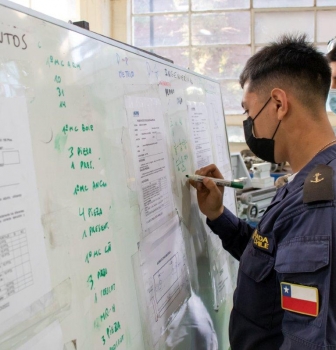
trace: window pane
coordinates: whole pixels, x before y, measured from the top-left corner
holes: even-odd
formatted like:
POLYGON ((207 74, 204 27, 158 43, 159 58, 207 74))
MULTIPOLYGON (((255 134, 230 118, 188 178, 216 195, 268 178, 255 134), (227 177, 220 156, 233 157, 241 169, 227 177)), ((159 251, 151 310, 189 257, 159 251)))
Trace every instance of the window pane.
POLYGON ((256 44, 260 44, 267 43, 277 38, 279 35, 284 34, 289 32, 294 34, 299 33, 308 33, 308 40, 313 41, 314 35, 314 12, 294 12, 278 12, 256 13, 255 16, 255 38, 256 44))
POLYGON ((336 6, 336 0, 317 0, 317 1, 316 5, 319 6, 336 6))
POLYGON ((336 35, 336 20, 335 22, 336 15, 336 11, 318 11, 317 14, 317 42, 327 42, 331 39, 336 35))
POLYGON ((228 141, 231 142, 245 143, 245 137, 244 133, 243 126, 233 126, 228 125, 227 127, 228 141))
POLYGON ((139 14, 140 13, 164 12, 175 12, 188 11, 189 4, 187 0, 133 0, 133 13, 139 14))
POLYGON ((242 106, 241 106, 243 90, 242 90, 238 81, 237 80, 233 81, 231 80, 224 80, 222 81, 221 82, 221 88, 223 100, 224 110, 226 115, 233 114, 242 114, 243 112, 242 106))
POLYGON ((232 12, 216 14, 212 14, 192 15, 192 42, 194 45, 201 44, 218 44, 222 43, 229 44, 250 44, 250 11, 242 11, 240 12, 232 12))
POLYGON ((241 72, 244 67, 247 60, 251 55, 251 50, 249 46, 235 46, 231 47, 214 47, 196 48, 192 50, 192 70, 204 75, 214 78, 238 79, 241 72))
POLYGON ((163 57, 170 59, 174 62, 174 64, 178 65, 184 68, 189 68, 189 49, 187 48, 157 48, 152 51, 155 53, 163 57))
POLYGON ((133 42, 135 46, 143 47, 162 46, 175 46, 188 45, 189 34, 188 30, 188 17, 180 15, 172 16, 174 15, 164 15, 162 16, 149 16, 133 17, 133 42))
POLYGON ((327 52, 327 45, 317 45, 316 47, 318 51, 324 54, 328 53, 327 52))
POLYGON ((249 8, 250 6, 250 0, 192 0, 192 10, 196 11, 207 10, 213 10, 232 9, 242 9, 249 8))
POLYGON ((274 8, 281 7, 307 7, 314 6, 314 0, 253 0, 253 7, 258 8, 269 8, 276 7, 274 8))

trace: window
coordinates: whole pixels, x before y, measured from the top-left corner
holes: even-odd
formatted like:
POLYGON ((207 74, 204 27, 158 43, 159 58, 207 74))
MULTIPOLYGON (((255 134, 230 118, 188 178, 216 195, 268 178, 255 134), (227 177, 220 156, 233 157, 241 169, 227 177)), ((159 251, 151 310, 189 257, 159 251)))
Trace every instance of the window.
POLYGON ((132 44, 157 54, 171 59, 178 65, 219 80, 221 84, 225 110, 226 114, 242 114, 241 102, 242 92, 238 81, 239 75, 249 57, 267 43, 282 34, 288 32, 306 32, 309 38, 321 51, 325 51, 329 40, 336 35, 336 0, 132 0, 132 44))

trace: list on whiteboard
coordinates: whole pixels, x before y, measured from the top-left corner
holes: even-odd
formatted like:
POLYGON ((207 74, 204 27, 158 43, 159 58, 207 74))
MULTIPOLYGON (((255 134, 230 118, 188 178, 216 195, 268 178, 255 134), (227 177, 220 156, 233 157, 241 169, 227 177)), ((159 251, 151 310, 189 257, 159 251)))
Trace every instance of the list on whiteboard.
POLYGON ((199 169, 212 163, 213 163, 213 157, 211 139, 210 130, 210 126, 206 107, 204 103, 196 102, 188 102, 188 113, 190 120, 192 141, 193 141, 194 148, 195 165, 196 169, 199 169))
POLYGON ((50 278, 41 222, 30 136, 25 98, 21 97, 8 98, 0 97, 0 227, 0 324, 25 308, 50 290, 50 278))
POLYGON ((140 195, 140 207, 142 226, 144 235, 148 234, 167 221, 173 214, 173 204, 168 157, 164 134, 164 129, 163 114, 161 108, 160 100, 155 98, 133 97, 126 97, 126 104, 129 118, 131 131, 133 135, 132 142, 137 183, 140 195))
POLYGON ((177 216, 176 216, 157 232, 155 231, 142 240, 140 244, 140 253, 141 269, 143 276, 148 314, 153 343, 155 345, 166 328, 172 319, 172 315, 177 312, 182 303, 190 297, 190 285, 183 239, 181 230, 177 216))

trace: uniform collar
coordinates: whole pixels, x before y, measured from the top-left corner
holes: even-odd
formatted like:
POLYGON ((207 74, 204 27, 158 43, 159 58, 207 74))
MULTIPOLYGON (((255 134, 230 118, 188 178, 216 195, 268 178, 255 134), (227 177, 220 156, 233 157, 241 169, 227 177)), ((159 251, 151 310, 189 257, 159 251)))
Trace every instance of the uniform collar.
POLYGON ((305 180, 305 179, 311 170, 316 166, 320 164, 327 164, 334 159, 336 159, 336 145, 332 145, 323 151, 319 153, 308 163, 307 163, 305 167, 300 170, 292 181, 285 186, 288 192, 290 192, 303 185, 305 180))

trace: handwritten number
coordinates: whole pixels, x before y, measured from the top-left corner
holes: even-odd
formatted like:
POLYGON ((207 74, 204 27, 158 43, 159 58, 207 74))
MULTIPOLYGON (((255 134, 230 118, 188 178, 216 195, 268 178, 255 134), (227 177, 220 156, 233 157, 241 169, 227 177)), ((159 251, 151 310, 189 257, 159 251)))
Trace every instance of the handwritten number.
POLYGON ((89 283, 91 283, 91 287, 90 285, 91 291, 93 289, 93 285, 94 283, 92 277, 92 275, 90 275, 87 281, 89 283))
POLYGON ((69 157, 70 159, 73 155, 73 147, 70 147, 68 150, 70 151, 70 155, 69 157))

